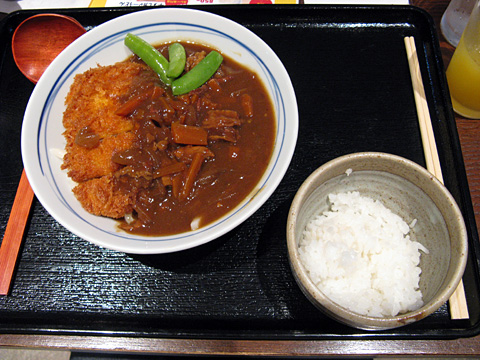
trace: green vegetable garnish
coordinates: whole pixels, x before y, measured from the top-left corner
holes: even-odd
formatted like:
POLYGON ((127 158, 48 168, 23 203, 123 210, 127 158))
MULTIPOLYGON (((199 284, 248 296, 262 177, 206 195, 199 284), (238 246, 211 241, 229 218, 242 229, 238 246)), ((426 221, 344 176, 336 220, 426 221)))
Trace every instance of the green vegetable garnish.
POLYGON ((157 50, 147 42, 134 34, 128 33, 125 38, 124 42, 127 47, 157 73, 164 84, 171 87, 173 95, 183 95, 203 85, 209 78, 213 76, 222 63, 223 59, 222 55, 216 51, 212 51, 194 67, 189 71, 179 78, 185 68, 186 58, 186 53, 184 47, 179 43, 174 43, 169 46, 169 56, 170 62, 157 50))
POLYGON ((174 78, 176 78, 181 75, 184 70, 186 61, 186 55, 185 48, 179 43, 174 43, 169 46, 169 66, 167 72, 167 76, 174 78))
POLYGON ((125 38, 124 42, 126 46, 156 72, 159 76, 162 81, 167 85, 171 85, 172 79, 167 76, 167 70, 169 66, 168 60, 159 52, 154 47, 144 40, 134 34, 128 33, 125 38))
POLYGON ((174 80, 172 84, 172 91, 174 95, 180 95, 185 94, 199 87, 205 83, 210 77, 214 75, 223 60, 223 56, 216 51, 211 51, 206 57, 199 62, 196 66, 179 78, 174 80))

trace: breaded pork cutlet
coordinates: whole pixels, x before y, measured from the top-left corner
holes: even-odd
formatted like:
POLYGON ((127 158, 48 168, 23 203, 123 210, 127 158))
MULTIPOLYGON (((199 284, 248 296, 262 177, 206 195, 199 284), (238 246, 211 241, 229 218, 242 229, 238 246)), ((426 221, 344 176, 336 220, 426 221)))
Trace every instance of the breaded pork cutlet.
POLYGON ((99 66, 76 76, 66 99, 66 109, 64 113, 63 122, 65 129, 64 135, 66 140, 66 153, 62 167, 74 181, 79 183, 73 191, 77 198, 85 209, 93 214, 117 218, 131 211, 134 200, 132 196, 121 194, 115 189, 116 183, 113 174, 122 166, 112 161, 112 156, 133 146, 135 137, 132 131, 135 125, 134 121, 126 117, 117 115, 116 112, 126 100, 131 96, 136 82, 140 78, 155 76, 151 69, 142 64, 131 62, 123 62, 110 66, 99 66))
POLYGON ((106 175, 100 178, 95 178, 79 184, 73 189, 73 192, 84 208, 86 210, 90 213, 100 216, 104 216, 114 218, 119 218, 124 217, 125 214, 132 212, 136 194, 133 192, 125 193, 117 191, 117 178, 113 175, 106 175))
POLYGON ((132 132, 135 123, 129 118, 117 115, 116 111, 131 94, 136 78, 144 76, 151 76, 152 72, 146 65, 130 62, 125 62, 109 66, 94 68, 76 76, 66 99, 66 109, 63 116, 64 134, 66 141, 66 153, 62 168, 67 170, 69 175, 74 181, 79 182, 109 174, 119 169, 119 165, 111 160, 113 154, 131 147, 134 140, 132 132), (81 132, 87 132, 99 141, 91 147, 79 145, 78 137, 81 132))

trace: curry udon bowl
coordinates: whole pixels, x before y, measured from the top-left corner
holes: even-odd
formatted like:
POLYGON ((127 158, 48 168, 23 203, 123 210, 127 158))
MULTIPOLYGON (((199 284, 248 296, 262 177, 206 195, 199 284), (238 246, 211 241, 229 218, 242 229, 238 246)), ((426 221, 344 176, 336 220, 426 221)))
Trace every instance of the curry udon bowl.
MULTIPOLYGON (((462 278, 467 258, 467 234, 462 214, 454 199, 445 186, 426 170, 414 162, 398 156, 384 153, 367 152, 345 155, 326 163, 311 174, 300 187, 291 205, 287 227, 287 243, 289 260, 294 277, 303 293, 320 310, 337 321, 356 328, 371 330, 384 330, 411 324, 424 318, 436 311, 449 299, 462 278), (412 310, 393 315, 383 312, 383 316, 369 316, 373 312, 359 311, 355 303, 362 303, 361 291, 356 292, 353 302, 338 304, 346 298, 352 298, 349 294, 327 282, 334 275, 328 270, 320 270, 322 275, 318 277, 311 276, 312 265, 300 251, 300 243, 305 250, 303 236, 311 237, 305 231, 308 224, 315 215, 333 212, 327 195, 354 191, 381 203, 406 223, 410 240, 421 244, 428 250, 428 254, 421 252, 420 265, 421 273, 414 276, 423 297, 423 305, 412 310), (341 293, 344 299, 332 300, 341 293)), ((389 288, 390 283, 396 284, 397 274, 387 269, 392 262, 397 270, 403 268, 395 260, 403 254, 403 250, 390 255, 378 266, 367 267, 374 272, 361 272, 358 278, 353 267, 344 276, 340 274, 342 268, 350 266, 349 262, 343 263, 343 254, 337 264, 342 263, 335 276, 345 277, 348 285, 348 276, 356 279, 356 283, 348 286, 353 289, 367 277, 378 295, 383 291, 386 295, 398 293, 398 289, 389 288), (386 281, 380 286, 372 285, 383 277, 386 281)), ((380 242, 382 248, 369 251, 362 236, 362 243, 351 242, 356 251, 363 251, 371 262, 377 253, 391 249, 405 249, 405 247, 382 246, 387 242, 380 242)), ((337 259, 335 254, 316 251, 317 247, 307 247, 317 254, 313 257, 320 263, 327 263, 329 259, 337 259)), ((335 249, 348 252, 347 247, 337 246, 345 237, 334 231, 334 236, 328 240, 335 249)), ((377 221, 380 214, 368 211, 368 223, 377 221)), ((397 276, 408 278, 412 267, 407 267, 397 276)), ((352 215, 346 220, 349 225, 359 220, 352 215)), ((373 238, 379 234, 370 232, 364 227, 361 234, 367 233, 373 238)), ((350 206, 350 201, 338 205, 337 213, 341 213, 340 207, 350 206)), ((313 238, 327 237, 324 232, 319 232, 313 238)), ((410 261, 409 257, 401 256, 402 260, 410 261)), ((333 248, 321 247, 327 252, 333 248)), ((381 226, 389 227, 384 222, 380 222, 381 226)), ((380 299, 392 303, 391 299, 380 299)), ((364 226, 371 225, 358 221, 364 226)), ((399 237, 391 237, 397 242, 399 237)), ((412 283, 402 289, 408 288, 412 283)))
POLYGON ((248 29, 226 18, 203 11, 180 8, 161 8, 140 11, 116 18, 92 29, 73 43, 59 55, 45 72, 36 86, 27 105, 22 130, 22 154, 26 172, 35 194, 44 207, 57 221, 74 234, 90 242, 106 248, 129 253, 147 254, 172 252, 194 247, 215 239, 237 227, 262 206, 280 183, 290 163, 296 143, 298 128, 298 112, 295 94, 288 74, 281 61, 268 45, 248 29), (65 100, 75 76, 99 65, 110 65, 124 60, 133 54, 124 44, 125 35, 130 32, 153 44, 160 44, 173 41, 188 41, 209 46, 255 72, 261 80, 270 96, 274 112, 275 126, 273 152, 265 171, 251 193, 227 214, 207 225, 198 229, 166 236, 148 236, 136 235, 119 230, 117 221, 109 218, 95 216, 84 210, 71 191, 75 184, 61 168, 65 146, 63 131, 62 116, 65 110, 65 100))

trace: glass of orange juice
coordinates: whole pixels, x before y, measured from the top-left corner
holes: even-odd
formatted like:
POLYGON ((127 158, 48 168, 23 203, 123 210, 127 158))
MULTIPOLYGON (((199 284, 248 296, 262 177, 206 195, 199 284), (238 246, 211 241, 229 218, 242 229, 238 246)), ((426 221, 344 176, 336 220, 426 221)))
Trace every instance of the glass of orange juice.
POLYGON ((457 113, 467 118, 476 119, 480 119, 480 0, 477 0, 465 29, 458 45, 447 68, 446 74, 450 92, 453 108, 457 113))

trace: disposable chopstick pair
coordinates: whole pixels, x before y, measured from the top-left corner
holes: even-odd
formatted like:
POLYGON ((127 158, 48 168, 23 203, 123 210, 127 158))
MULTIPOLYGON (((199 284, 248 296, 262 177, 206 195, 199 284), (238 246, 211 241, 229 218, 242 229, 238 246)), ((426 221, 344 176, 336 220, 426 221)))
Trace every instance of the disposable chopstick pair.
MULTIPOLYGON (((431 120, 421 74, 419 61, 414 38, 410 36, 404 38, 412 82, 414 95, 418 117, 427 168, 440 182, 444 182, 431 120)), ((456 290, 449 300, 450 315, 452 319, 465 319, 469 318, 468 309, 465 296, 464 286, 461 280, 456 290)))
POLYGON ((22 242, 25 229, 34 195, 24 171, 23 170, 17 190, 13 205, 0 248, 0 295, 7 295, 9 291, 11 282, 14 272, 17 259, 22 242))

